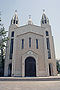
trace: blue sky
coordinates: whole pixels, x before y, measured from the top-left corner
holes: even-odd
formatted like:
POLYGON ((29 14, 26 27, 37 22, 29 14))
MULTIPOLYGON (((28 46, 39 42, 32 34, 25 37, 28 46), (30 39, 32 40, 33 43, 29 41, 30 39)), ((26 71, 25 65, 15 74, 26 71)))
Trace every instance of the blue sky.
POLYGON ((4 25, 6 30, 8 30, 12 16, 14 15, 14 11, 17 10, 18 11, 18 15, 20 23, 20 26, 26 24, 28 20, 28 16, 31 15, 33 23, 37 25, 40 25, 41 18, 43 11, 44 8, 45 10, 45 12, 47 16, 49 19, 52 30, 52 34, 54 38, 54 42, 55 50, 56 58, 59 59, 60 59, 60 40, 59 42, 60 36, 60 0, 0 0, 0 11, 2 11, 2 22, 4 25))

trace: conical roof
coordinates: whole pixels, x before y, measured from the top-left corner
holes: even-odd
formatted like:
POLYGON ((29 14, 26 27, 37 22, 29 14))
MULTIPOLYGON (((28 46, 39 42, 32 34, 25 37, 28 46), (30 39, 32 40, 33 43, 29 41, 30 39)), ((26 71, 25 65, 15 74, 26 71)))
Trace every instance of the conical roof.
POLYGON ((15 12, 12 18, 11 23, 12 24, 18 25, 19 23, 17 12, 17 10, 15 10, 15 12))
POLYGON ((49 24, 49 20, 45 14, 45 12, 43 12, 42 19, 41 20, 41 24, 49 24))

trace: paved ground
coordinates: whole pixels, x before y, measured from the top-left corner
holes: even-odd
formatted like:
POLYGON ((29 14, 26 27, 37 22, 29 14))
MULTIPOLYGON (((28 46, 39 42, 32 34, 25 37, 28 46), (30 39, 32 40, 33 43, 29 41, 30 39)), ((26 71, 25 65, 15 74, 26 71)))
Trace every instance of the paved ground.
POLYGON ((0 90, 60 90, 60 81, 0 81, 0 90))
POLYGON ((54 76, 50 77, 41 77, 29 78, 29 77, 27 78, 23 77, 25 78, 17 77, 0 77, 0 90, 60 90, 60 76, 54 76))

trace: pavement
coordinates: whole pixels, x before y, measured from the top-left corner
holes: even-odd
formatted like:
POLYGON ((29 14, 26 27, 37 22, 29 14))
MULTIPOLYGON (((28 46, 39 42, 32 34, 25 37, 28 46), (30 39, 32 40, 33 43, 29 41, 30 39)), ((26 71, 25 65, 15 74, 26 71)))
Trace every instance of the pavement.
POLYGON ((0 81, 60 81, 60 76, 50 76, 48 77, 0 77, 0 81))
POLYGON ((53 76, 49 77, 32 77, 34 78, 30 77, 0 77, 0 90, 60 90, 60 76, 53 76), (42 81, 42 79, 43 79, 43 80, 42 81))

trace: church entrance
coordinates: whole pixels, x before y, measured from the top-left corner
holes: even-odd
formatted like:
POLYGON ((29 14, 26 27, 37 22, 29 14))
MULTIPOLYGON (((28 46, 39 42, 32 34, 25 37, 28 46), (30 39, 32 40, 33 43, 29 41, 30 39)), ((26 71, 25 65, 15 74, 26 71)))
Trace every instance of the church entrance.
POLYGON ((36 77, 36 62, 34 58, 32 57, 27 57, 25 61, 25 77, 36 77))

